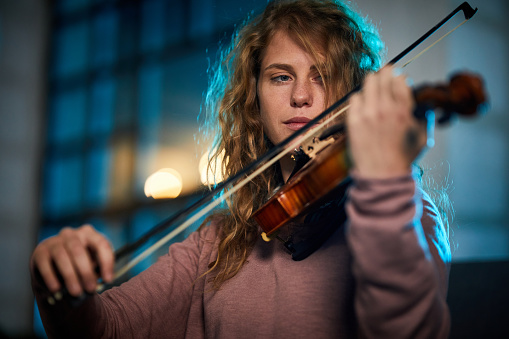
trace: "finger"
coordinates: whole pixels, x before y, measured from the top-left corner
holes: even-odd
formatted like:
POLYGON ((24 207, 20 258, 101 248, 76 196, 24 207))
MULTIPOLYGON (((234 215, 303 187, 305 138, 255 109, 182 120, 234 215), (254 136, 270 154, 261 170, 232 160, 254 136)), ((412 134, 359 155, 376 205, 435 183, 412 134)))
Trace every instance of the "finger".
POLYGON ((393 109, 395 103, 394 99, 392 85, 393 87, 393 69, 390 67, 381 70, 378 75, 379 81, 379 95, 378 114, 378 118, 382 118, 386 115, 390 114, 394 114, 393 109))
POLYGON ((363 107, 360 111, 361 114, 369 116, 376 114, 377 107, 376 103, 379 98, 379 89, 378 78, 376 74, 369 74, 366 79, 362 93, 362 99, 363 107))
POLYGON ((92 292, 95 290, 97 283, 97 277, 94 271, 94 265, 88 252, 86 248, 82 242, 78 237, 73 235, 74 236, 69 237, 65 244, 66 251, 69 253, 69 257, 71 258, 72 264, 82 284, 87 292, 92 292))
POLYGON ((413 111, 414 102, 411 89, 408 85, 408 80, 404 76, 400 75, 392 79, 392 93, 393 99, 401 105, 405 110, 409 111, 413 111))
POLYGON ((50 250, 56 269, 62 278, 67 289, 71 295, 76 296, 80 296, 83 292, 78 275, 73 265, 72 261, 63 245, 58 245, 50 250))
POLYGON ((61 285, 54 269, 53 268, 51 258, 48 251, 45 249, 41 248, 34 252, 32 261, 33 269, 33 273, 36 273, 36 269, 42 278, 45 285, 50 292, 54 293, 61 289, 61 285))
POLYGON ((358 118, 358 112, 360 107, 362 103, 362 97, 361 93, 358 92, 351 96, 351 97, 349 101, 350 108, 349 106, 347 117, 346 115, 347 121, 347 125, 349 125, 353 122, 358 118))
POLYGON ((102 279, 106 282, 111 282, 113 278, 114 259, 114 255, 112 247, 109 241, 100 233, 96 231, 88 225, 84 227, 84 230, 87 234, 87 245, 92 251, 99 266, 102 279))

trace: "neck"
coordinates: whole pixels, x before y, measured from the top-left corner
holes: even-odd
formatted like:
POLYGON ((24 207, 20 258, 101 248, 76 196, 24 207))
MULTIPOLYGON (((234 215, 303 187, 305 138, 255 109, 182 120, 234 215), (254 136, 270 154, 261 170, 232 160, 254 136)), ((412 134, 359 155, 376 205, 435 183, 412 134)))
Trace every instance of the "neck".
POLYGON ((295 161, 291 159, 291 155, 287 155, 285 156, 279 160, 279 163, 281 168, 281 172, 285 183, 286 183, 290 176, 295 166, 295 161))

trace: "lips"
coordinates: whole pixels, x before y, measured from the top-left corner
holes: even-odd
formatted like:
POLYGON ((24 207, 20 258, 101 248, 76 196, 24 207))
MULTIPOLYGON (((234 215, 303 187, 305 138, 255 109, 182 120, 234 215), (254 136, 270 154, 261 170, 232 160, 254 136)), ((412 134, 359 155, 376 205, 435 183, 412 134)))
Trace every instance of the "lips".
POLYGON ((298 130, 305 126, 311 119, 304 117, 294 117, 283 122, 283 124, 287 127, 292 130, 298 130))

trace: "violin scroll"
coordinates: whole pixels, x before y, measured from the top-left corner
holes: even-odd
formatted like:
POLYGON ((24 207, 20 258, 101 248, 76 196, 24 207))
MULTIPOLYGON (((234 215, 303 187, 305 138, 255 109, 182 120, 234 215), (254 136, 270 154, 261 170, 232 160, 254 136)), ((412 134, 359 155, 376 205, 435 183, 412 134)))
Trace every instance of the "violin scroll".
POLYGON ((422 112, 428 109, 440 108, 442 112, 441 116, 438 120, 439 124, 449 121, 453 116, 458 115, 469 117, 484 113, 487 109, 488 103, 487 95, 484 89, 484 82, 482 78, 476 74, 463 72, 452 75, 448 84, 431 85, 425 85, 414 89, 414 97, 417 104, 416 115, 419 118, 423 117, 422 112), (423 111, 422 107, 427 107, 423 111))

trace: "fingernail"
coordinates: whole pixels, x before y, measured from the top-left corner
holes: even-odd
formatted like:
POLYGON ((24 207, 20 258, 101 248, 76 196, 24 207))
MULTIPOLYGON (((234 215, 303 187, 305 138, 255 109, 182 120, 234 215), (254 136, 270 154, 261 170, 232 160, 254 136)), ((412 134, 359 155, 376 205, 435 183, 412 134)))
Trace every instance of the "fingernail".
POLYGON ((403 73, 401 68, 395 67, 394 67, 392 71, 393 71, 393 76, 397 77, 398 76, 402 75, 402 73, 403 73))

